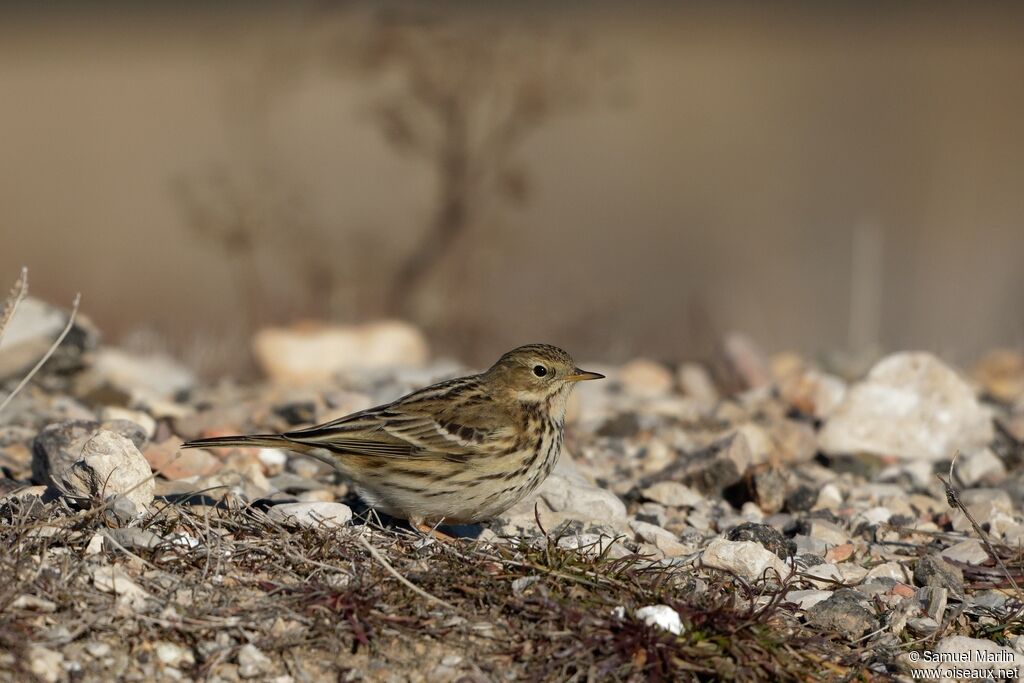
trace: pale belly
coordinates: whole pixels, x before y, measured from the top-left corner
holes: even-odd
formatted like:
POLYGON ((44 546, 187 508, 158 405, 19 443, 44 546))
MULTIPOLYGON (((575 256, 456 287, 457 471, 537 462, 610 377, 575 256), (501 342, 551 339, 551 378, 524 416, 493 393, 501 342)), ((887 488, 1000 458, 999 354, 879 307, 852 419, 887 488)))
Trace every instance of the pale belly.
POLYGON ((440 476, 437 462, 428 462, 418 465, 412 461, 404 462, 399 472, 385 466, 369 469, 355 462, 347 463, 332 459, 345 476, 351 480, 360 496, 368 505, 394 517, 430 523, 474 523, 494 518, 535 491, 555 467, 561 448, 561 439, 559 435, 544 440, 540 447, 508 454, 482 462, 444 463, 452 469, 440 481, 432 481, 415 470, 419 467, 425 472, 440 476))

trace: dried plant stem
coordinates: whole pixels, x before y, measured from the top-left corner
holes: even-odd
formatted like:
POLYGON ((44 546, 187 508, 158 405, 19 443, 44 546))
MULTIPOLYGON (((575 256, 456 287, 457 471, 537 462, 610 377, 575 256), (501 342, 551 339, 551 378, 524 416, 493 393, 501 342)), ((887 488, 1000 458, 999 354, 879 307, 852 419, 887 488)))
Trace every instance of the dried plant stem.
POLYGON ((1024 595, 1018 585, 989 540, 988 535, 982 528, 960 499, 958 490, 953 485, 953 474, 956 461, 961 453, 957 452, 951 462, 947 479, 936 473, 937 478, 941 481, 944 487, 948 505, 952 508, 959 509, 966 517, 985 546, 988 552, 994 559, 1008 580, 1017 595, 1018 599, 1022 601, 1022 607, 1018 609, 1012 618, 1019 616, 1024 610, 1024 595))
POLYGON ((30 371, 26 375, 10 394, 0 404, 0 413, 4 409, 15 396, 19 393, 50 358, 66 337, 73 325, 79 308, 81 296, 79 292, 75 297, 73 304, 72 310, 69 316, 66 326, 44 355, 30 371))
POLYGON ((418 587, 398 572, 362 534, 358 534, 356 538, 377 562, 387 571, 401 583, 408 588, 425 599, 438 604, 450 610, 455 611, 455 608, 449 603, 437 597, 418 587))
POLYGON ((19 277, 12 288, 5 302, 4 308, 0 317, 0 342, 18 306, 27 295, 28 291, 27 268, 22 267, 19 277))

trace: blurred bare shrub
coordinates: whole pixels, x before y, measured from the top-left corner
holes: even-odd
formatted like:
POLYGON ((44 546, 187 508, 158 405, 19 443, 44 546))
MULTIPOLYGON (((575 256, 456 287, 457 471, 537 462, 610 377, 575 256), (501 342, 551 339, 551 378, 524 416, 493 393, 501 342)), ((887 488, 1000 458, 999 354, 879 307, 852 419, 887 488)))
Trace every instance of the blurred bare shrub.
POLYGON ((474 321, 483 303, 471 302, 472 255, 484 240, 495 242, 493 232, 468 238, 475 228, 494 223, 496 208, 524 205, 531 193, 530 175, 517 153, 531 134, 555 117, 588 105, 613 64, 599 58, 584 38, 515 17, 486 13, 462 15, 418 5, 402 5, 400 9, 362 11, 329 9, 312 15, 285 39, 265 45, 263 59, 243 89, 233 89, 227 115, 242 122, 235 129, 255 131, 241 144, 267 147, 265 130, 271 109, 282 104, 309 71, 325 71, 340 84, 361 83, 370 91, 367 120, 398 155, 423 161, 433 178, 434 196, 423 225, 405 233, 419 234, 408 244, 383 252, 388 241, 338 224, 336 218, 316 215, 298 183, 276 171, 272 154, 246 149, 249 168, 218 167, 180 179, 175 189, 195 238, 223 254, 237 290, 247 328, 296 316, 351 319, 387 315, 408 318, 463 351, 472 345, 474 321), (291 297, 276 307, 268 290, 282 291, 282 283, 268 284, 269 273, 286 280, 291 297))
MULTIPOLYGON (((529 197, 531 178, 516 153, 529 135, 556 116, 581 107, 591 100, 598 64, 583 37, 560 34, 536 24, 511 21, 511 17, 433 18, 393 12, 378 14, 354 62, 367 74, 394 83, 373 105, 374 122, 395 151, 424 160, 434 176, 436 191, 433 209, 422 235, 401 263, 391 283, 386 305, 392 313, 417 318, 421 289, 442 260, 473 226, 480 223, 495 203, 522 205, 529 197)), ((344 63, 352 57, 344 47, 333 58, 344 63)))

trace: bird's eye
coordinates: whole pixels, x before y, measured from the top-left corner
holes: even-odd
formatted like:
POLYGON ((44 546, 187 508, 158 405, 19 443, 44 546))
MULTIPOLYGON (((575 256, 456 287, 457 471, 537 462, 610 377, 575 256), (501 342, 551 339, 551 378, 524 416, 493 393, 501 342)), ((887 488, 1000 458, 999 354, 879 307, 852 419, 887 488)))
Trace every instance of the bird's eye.
POLYGON ((538 365, 533 368, 533 373, 538 377, 542 377, 546 376, 548 371, 543 365, 538 365))

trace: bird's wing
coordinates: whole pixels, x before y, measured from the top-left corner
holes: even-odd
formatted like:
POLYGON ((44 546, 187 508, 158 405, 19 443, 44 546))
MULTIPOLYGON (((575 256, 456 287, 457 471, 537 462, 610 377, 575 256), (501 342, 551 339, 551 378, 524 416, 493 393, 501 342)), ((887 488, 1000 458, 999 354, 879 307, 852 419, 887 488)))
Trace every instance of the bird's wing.
POLYGON ((497 408, 485 397, 468 400, 466 391, 457 392, 458 384, 444 383, 411 394, 392 403, 360 412, 317 426, 285 433, 283 437, 298 443, 327 449, 333 452, 392 458, 442 458, 452 460, 466 460, 473 456, 499 452, 507 447, 515 432, 512 418, 497 408))

